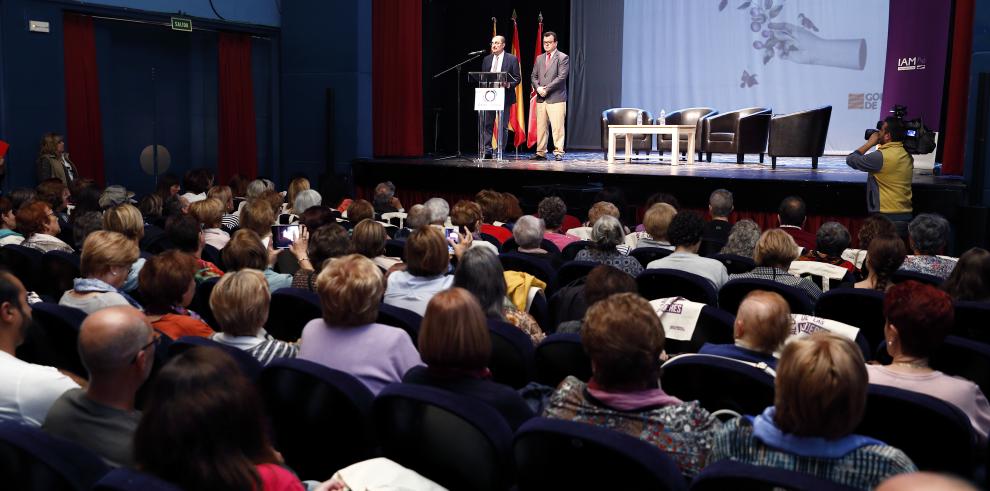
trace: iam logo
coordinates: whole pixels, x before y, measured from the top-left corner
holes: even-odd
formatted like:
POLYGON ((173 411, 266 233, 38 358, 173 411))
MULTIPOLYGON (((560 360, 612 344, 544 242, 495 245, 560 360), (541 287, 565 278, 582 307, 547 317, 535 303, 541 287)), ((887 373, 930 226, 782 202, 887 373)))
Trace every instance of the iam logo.
POLYGON ((905 57, 897 59, 897 71, 909 71, 922 70, 926 69, 926 59, 922 57, 905 57))

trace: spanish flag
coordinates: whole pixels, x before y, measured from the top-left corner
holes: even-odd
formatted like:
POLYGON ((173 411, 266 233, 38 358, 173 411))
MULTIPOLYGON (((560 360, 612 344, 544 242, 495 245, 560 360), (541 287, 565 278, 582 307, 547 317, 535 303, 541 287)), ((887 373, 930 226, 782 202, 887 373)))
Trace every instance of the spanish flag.
MULTIPOLYGON (((514 146, 518 147, 526 142, 525 118, 524 109, 522 103, 522 84, 521 81, 515 86, 515 101, 510 107, 508 113, 509 123, 509 127, 514 133, 514 146)), ((512 17, 513 29, 512 53, 517 59, 520 66, 522 66, 519 44, 519 38, 517 25, 516 21, 517 15, 514 9, 512 17)))
MULTIPOLYGON (((527 147, 531 147, 537 145, 537 120, 536 115, 537 97, 536 86, 531 87, 530 102, 530 113, 528 123, 528 132, 527 147)), ((543 27, 542 23, 543 19, 542 14, 540 12, 538 29, 536 39, 536 47, 534 59, 534 70, 538 68, 535 67, 535 61, 542 52, 542 35, 543 27)))

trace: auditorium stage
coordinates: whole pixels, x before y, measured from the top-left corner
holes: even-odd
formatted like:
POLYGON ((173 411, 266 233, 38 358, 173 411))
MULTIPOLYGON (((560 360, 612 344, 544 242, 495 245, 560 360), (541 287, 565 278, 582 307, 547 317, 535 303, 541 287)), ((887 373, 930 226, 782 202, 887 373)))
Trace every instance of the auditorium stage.
MULTIPOLYGON (((735 164, 735 155, 713 155, 713 161, 687 165, 683 159, 677 167, 657 160, 656 156, 609 164, 601 152, 568 152, 561 162, 532 160, 532 153, 521 154, 517 161, 512 153, 506 161, 474 161, 469 158, 381 158, 356 160, 352 167, 358 196, 369 197, 376 182, 390 180, 396 185, 400 199, 436 195, 451 199, 473 196, 478 190, 487 188, 512 192, 522 200, 524 211, 529 212, 544 195, 552 193, 562 196, 572 209, 586 209, 595 194, 605 185, 622 188, 630 205, 642 204, 653 193, 662 191, 674 194, 685 207, 702 209, 707 207, 708 194, 715 189, 724 188, 733 191, 737 210, 773 212, 784 197, 795 194, 807 200, 809 216, 865 216, 865 185, 867 174, 847 167, 844 156, 822 156, 817 169, 812 169, 809 158, 778 158, 777 169, 771 169, 769 155, 761 165, 755 155, 747 155, 744 164, 735 164)), ((965 200, 966 185, 958 178, 916 174, 913 186, 915 209, 940 212, 951 220, 965 200)))

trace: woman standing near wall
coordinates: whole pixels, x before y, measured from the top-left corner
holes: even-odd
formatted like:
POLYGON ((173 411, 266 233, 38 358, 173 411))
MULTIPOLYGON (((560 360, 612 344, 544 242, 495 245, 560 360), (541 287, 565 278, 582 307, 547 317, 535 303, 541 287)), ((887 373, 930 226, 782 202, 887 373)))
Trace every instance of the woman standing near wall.
POLYGON ((78 171, 65 150, 64 137, 55 133, 46 133, 42 140, 37 161, 37 176, 39 182, 52 178, 59 178, 66 186, 79 177, 78 171))

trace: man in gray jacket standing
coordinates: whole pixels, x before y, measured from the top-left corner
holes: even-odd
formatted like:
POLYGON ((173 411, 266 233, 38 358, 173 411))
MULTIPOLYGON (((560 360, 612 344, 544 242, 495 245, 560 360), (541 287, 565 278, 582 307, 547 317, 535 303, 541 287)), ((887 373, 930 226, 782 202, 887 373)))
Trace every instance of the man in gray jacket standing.
POLYGON ((552 31, 546 31, 543 36, 543 45, 545 53, 537 57, 531 77, 532 86, 536 88, 537 96, 537 141, 536 160, 545 160, 548 140, 547 129, 548 118, 553 134, 555 160, 561 161, 564 153, 565 124, 567 100, 567 79, 569 67, 569 60, 567 55, 557 50, 557 34, 552 31))

